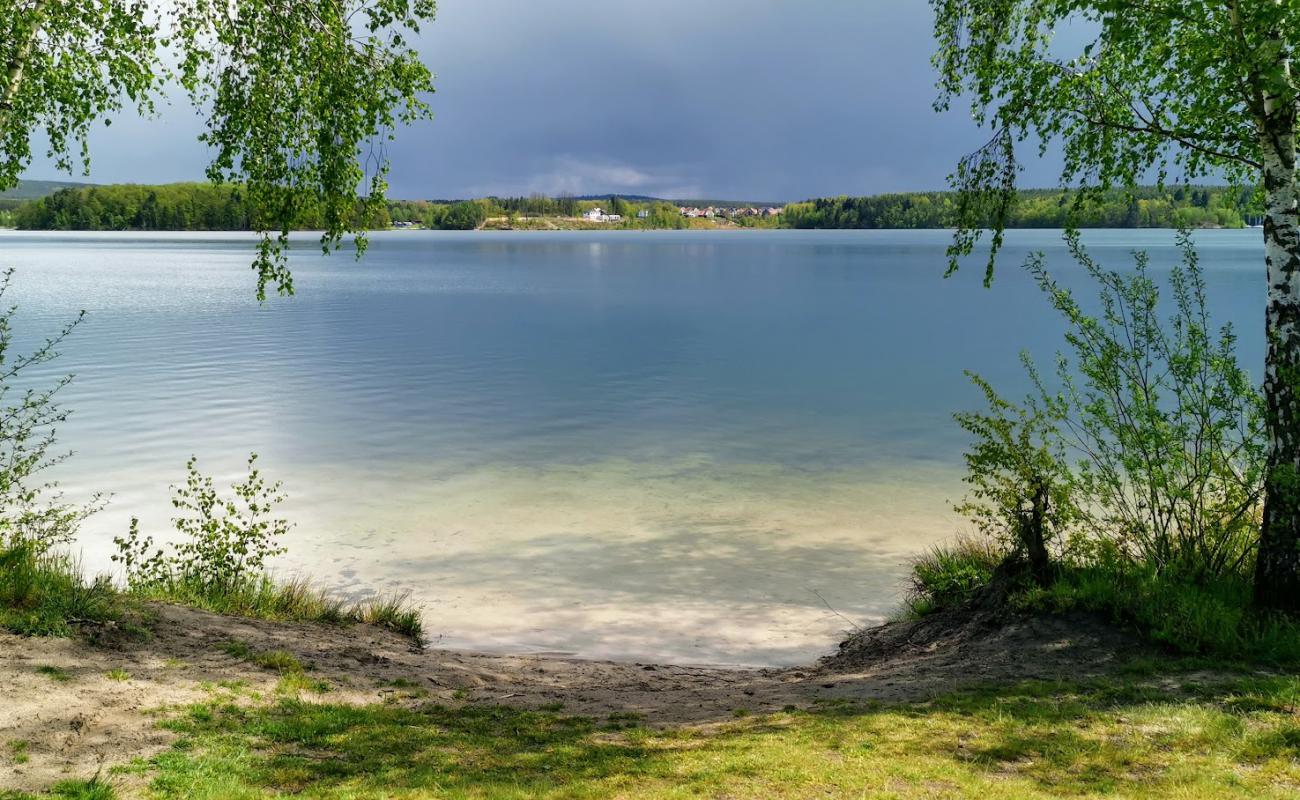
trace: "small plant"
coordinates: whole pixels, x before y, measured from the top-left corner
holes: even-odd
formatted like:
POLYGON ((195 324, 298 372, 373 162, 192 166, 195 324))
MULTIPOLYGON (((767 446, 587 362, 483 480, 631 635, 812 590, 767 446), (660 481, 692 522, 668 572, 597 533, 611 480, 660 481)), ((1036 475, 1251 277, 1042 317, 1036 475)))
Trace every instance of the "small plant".
POLYGON ((908 611, 914 616, 920 616, 965 602, 978 589, 988 583, 997 567, 1005 558, 1005 552, 992 540, 986 537, 963 537, 950 544, 936 545, 912 563, 911 584, 905 601, 908 611))
POLYGON ((29 761, 28 749, 29 745, 26 740, 12 740, 9 744, 9 748, 13 763, 18 764, 23 764, 29 761))
POLYGON ((51 665, 41 665, 36 668, 36 672, 59 682, 66 682, 71 680, 71 675, 66 669, 51 665))
POLYGON ((172 521, 182 539, 170 552, 154 544, 153 538, 140 533, 138 520, 133 518, 127 536, 114 538, 118 551, 112 558, 124 566, 128 585, 134 589, 181 585, 202 595, 219 596, 240 591, 264 575, 267 560, 286 551, 278 541, 292 527, 288 521, 271 515, 284 498, 280 483, 268 484, 256 466, 257 454, 249 455, 247 479, 232 485, 233 498, 220 496, 211 477, 200 473, 194 456, 186 463, 187 479, 184 486, 173 486, 173 506, 180 512, 172 521))
POLYGON ((128 681, 131 676, 129 672, 119 668, 117 668, 107 671, 106 676, 111 680, 122 682, 128 681))

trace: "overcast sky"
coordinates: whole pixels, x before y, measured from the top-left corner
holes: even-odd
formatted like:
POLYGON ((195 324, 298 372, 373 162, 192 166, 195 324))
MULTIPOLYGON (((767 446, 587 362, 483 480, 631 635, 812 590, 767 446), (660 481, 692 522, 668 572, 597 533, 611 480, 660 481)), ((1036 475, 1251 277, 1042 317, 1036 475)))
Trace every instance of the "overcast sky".
MULTIPOLYGON (((618 193, 786 201, 815 196, 942 188, 958 156, 984 141, 963 107, 941 115, 932 111, 931 12, 923 0, 440 0, 438 20, 427 29, 419 48, 436 75, 435 120, 399 132, 392 154, 391 197, 444 198, 493 194, 618 193)), ((121 119, 92 138, 92 180, 147 182, 201 179, 207 154, 195 140, 202 124, 179 97, 157 120, 121 119)), ((1049 165, 1029 165, 1021 185, 1052 185, 1056 173, 1049 165)), ((59 178, 49 164, 38 160, 27 174, 33 178, 59 178)))

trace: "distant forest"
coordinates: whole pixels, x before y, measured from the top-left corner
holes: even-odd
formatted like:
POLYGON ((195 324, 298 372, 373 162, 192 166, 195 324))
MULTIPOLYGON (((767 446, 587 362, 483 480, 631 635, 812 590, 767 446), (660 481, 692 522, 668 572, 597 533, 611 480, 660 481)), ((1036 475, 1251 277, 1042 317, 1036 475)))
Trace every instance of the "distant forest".
MULTIPOLYGON (((0 223, 33 230, 250 230, 255 222, 239 186, 193 183, 161 185, 49 186, 53 192, 0 211, 0 223)), ((1114 191, 1081 206, 1073 193, 1060 190, 1026 190, 1019 192, 1011 213, 1010 228, 1061 228, 1072 222, 1079 227, 1242 227, 1262 214, 1254 191, 1217 186, 1190 186, 1114 191)), ((598 201, 568 197, 533 196, 456 201, 394 200, 365 223, 376 230, 400 223, 439 229, 474 229, 488 224, 497 227, 528 227, 539 220, 569 220, 596 205, 624 217, 622 222, 597 227, 688 228, 674 201, 613 197, 598 201)), ((834 197, 787 204, 778 218, 760 221, 719 219, 719 224, 812 229, 896 229, 953 227, 957 219, 956 195, 950 192, 917 192, 858 197, 834 197)), ((308 207, 297 222, 300 229, 320 227, 308 207)))
MULTIPOLYGON (((1236 189, 1220 186, 1188 186, 1184 187, 1141 187, 1131 192, 1113 191, 1079 205, 1076 193, 1060 190, 1020 190, 1011 211, 1008 228, 1061 228, 1071 224, 1084 228, 1242 227, 1263 213, 1254 189, 1236 189)), ((956 196, 953 192, 893 193, 866 197, 823 198, 785 205, 782 217, 783 227, 811 229, 895 229, 955 227, 958 215, 956 196)))

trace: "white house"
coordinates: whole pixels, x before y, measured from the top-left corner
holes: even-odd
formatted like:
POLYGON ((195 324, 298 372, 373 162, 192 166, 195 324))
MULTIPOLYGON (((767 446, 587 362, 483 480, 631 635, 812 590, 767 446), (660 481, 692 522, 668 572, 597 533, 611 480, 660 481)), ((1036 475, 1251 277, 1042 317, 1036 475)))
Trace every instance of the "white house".
POLYGON ((622 219, 621 215, 615 214, 607 214, 599 207, 595 207, 583 214, 583 218, 589 221, 600 222, 616 222, 622 219))
POLYGON ((649 209, 643 209, 639 210, 636 215, 638 219, 647 219, 650 217, 650 213, 649 209))

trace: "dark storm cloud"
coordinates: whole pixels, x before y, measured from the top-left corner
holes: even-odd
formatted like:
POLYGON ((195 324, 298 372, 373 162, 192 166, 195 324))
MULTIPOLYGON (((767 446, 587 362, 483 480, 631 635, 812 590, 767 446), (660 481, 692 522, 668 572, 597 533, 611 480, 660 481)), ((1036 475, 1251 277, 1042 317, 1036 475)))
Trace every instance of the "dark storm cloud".
MULTIPOLYGON (((486 194, 614 192, 659 195, 785 200, 824 195, 939 188, 958 157, 982 141, 962 108, 943 115, 934 113, 929 5, 921 0, 694 0, 441 0, 438 20, 427 29, 420 48, 437 75, 433 122, 402 131, 392 147, 391 196, 444 198, 486 194)), ((181 103, 151 121, 123 120, 95 136, 92 178, 98 182, 201 179, 205 153, 194 141, 202 123, 181 103)), ((1025 183, 1051 183, 1052 170, 1040 168, 1027 171, 1025 183)), ((36 164, 31 177, 53 177, 48 165, 36 164)))

